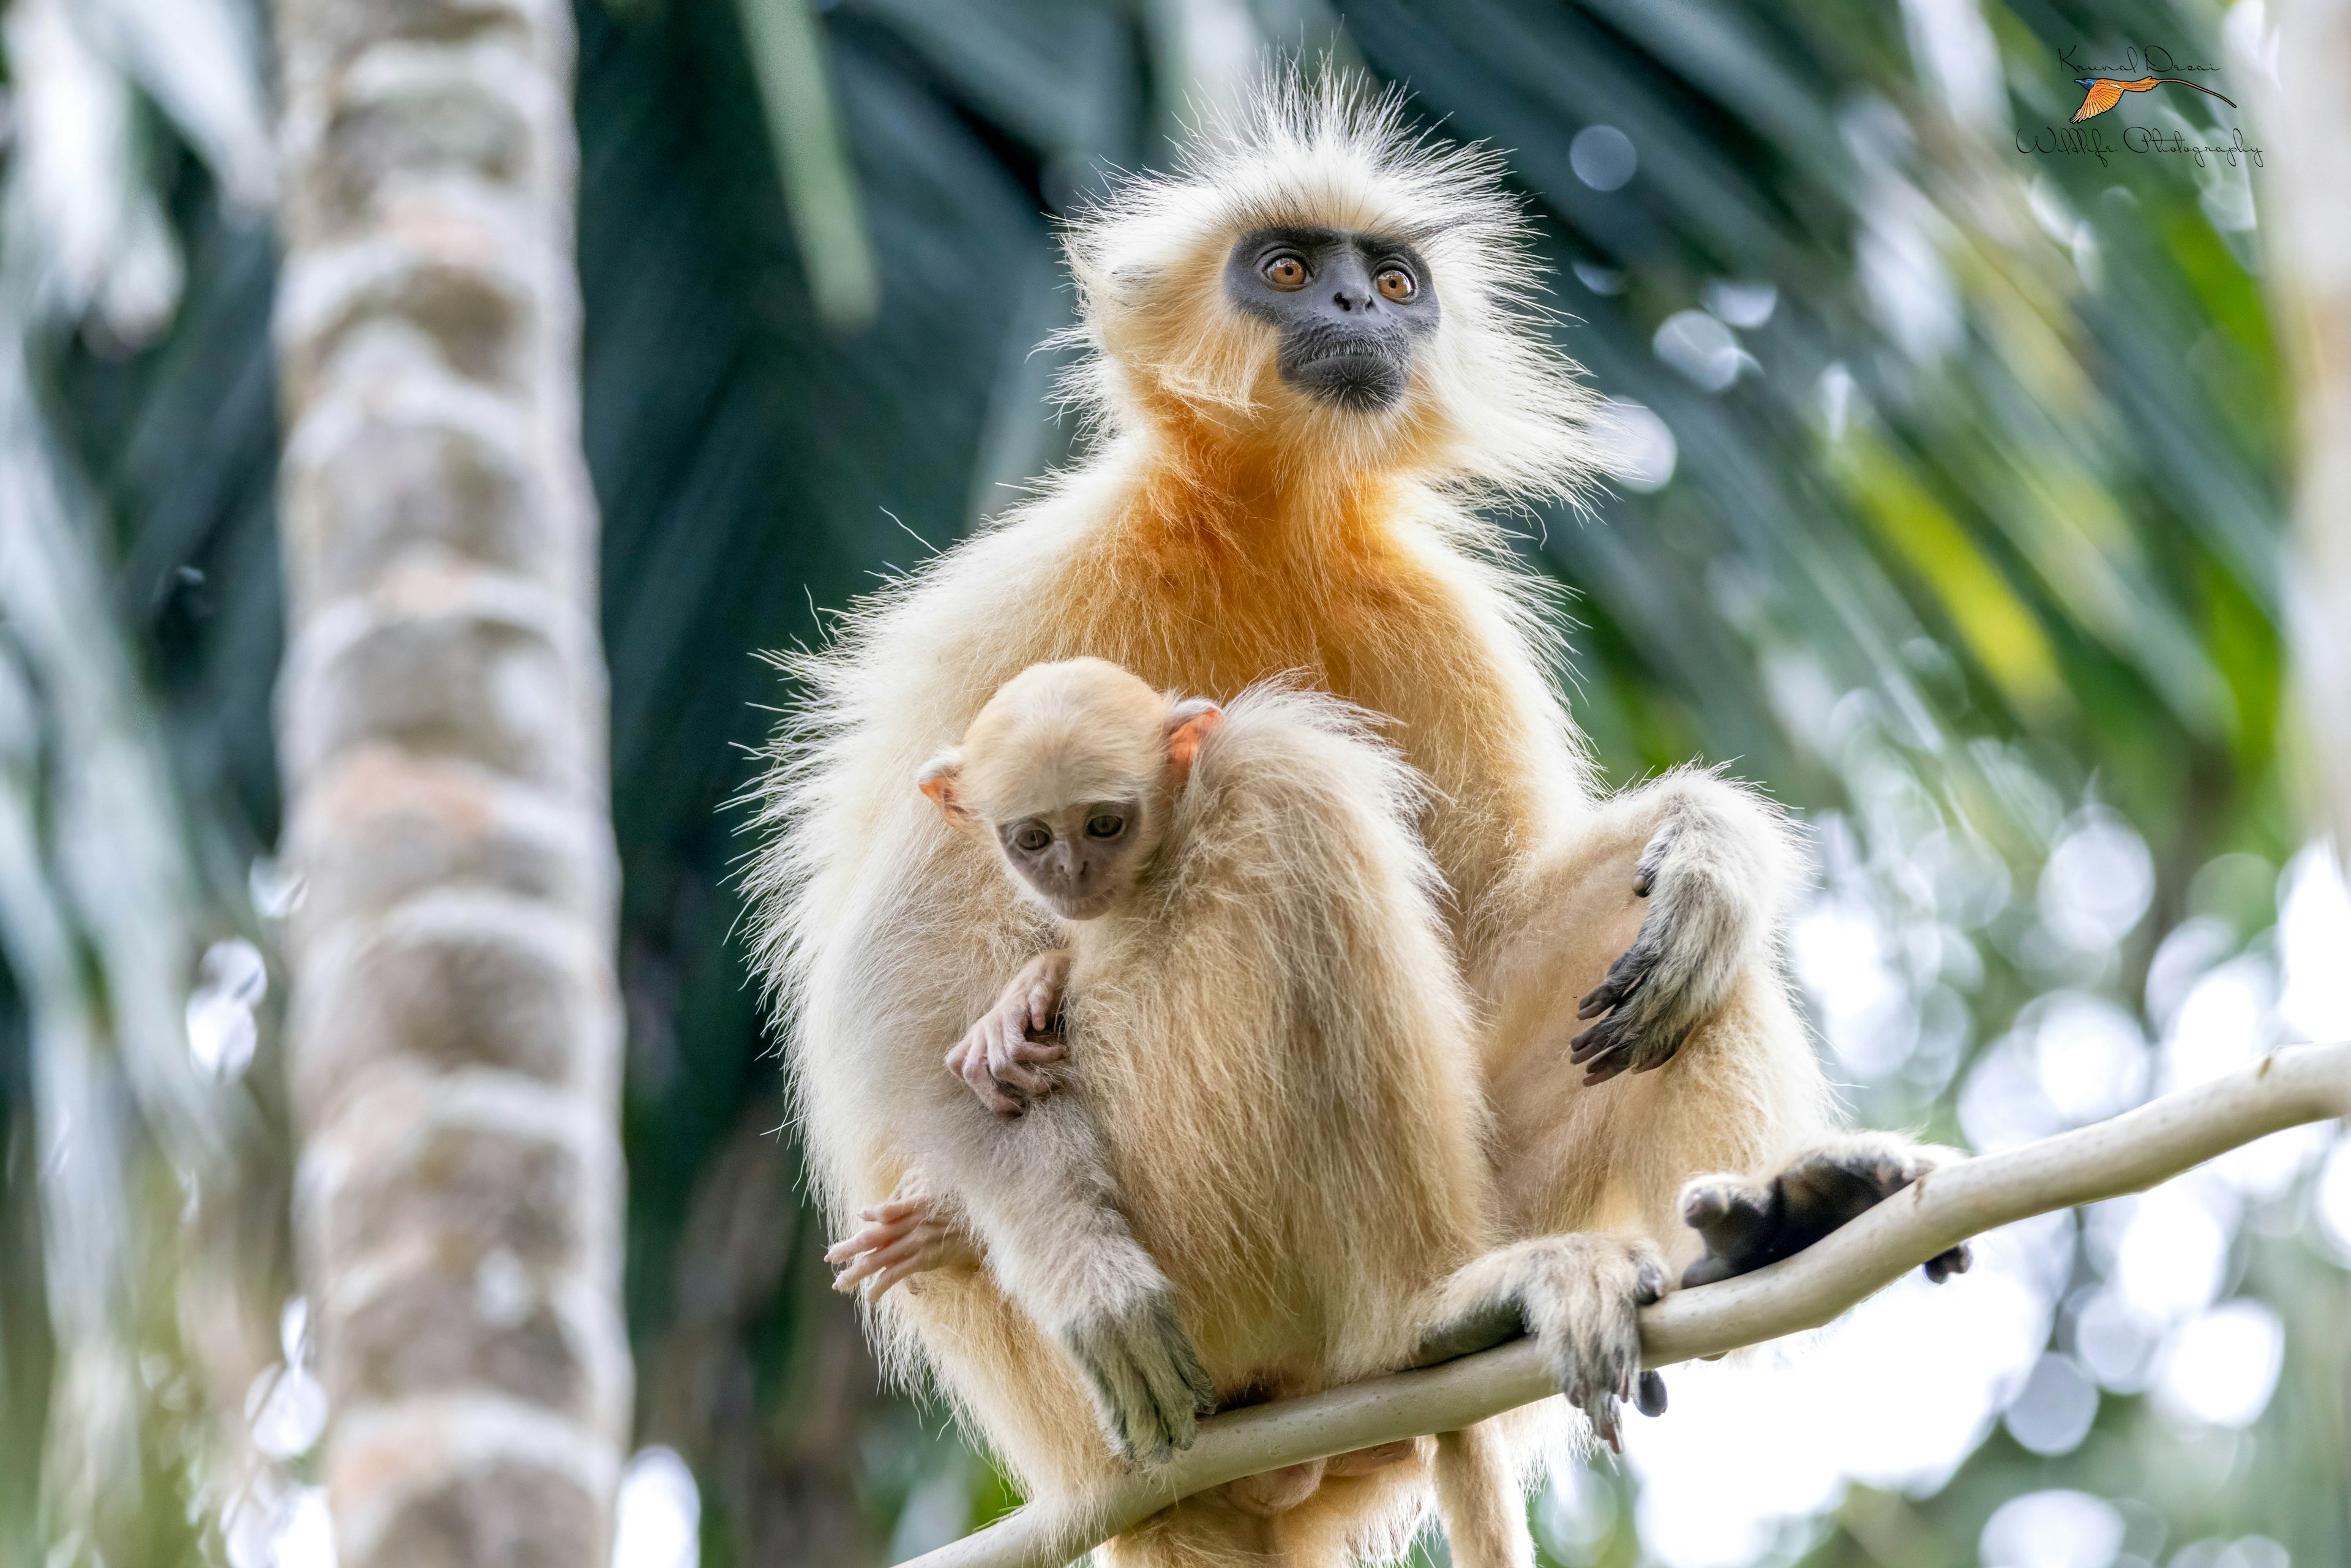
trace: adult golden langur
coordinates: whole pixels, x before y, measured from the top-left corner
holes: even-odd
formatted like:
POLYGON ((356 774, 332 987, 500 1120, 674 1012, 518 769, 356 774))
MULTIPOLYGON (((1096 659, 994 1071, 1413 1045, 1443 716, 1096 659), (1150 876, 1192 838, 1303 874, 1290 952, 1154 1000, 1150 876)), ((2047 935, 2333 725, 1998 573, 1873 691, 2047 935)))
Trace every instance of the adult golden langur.
MULTIPOLYGON (((940 1059, 1056 936, 1035 908, 1004 900, 993 847, 949 830, 905 780, 963 732, 996 688, 1029 664, 1092 655, 1123 665, 1154 687, 1223 699, 1287 674, 1394 721, 1389 735, 1432 787, 1418 825, 1445 883, 1452 947, 1479 1013, 1471 1050, 1495 1110, 1489 1150, 1507 1244, 1456 1276, 1453 1345, 1522 1323, 1573 1402, 1609 1437, 1640 1370, 1635 1313, 1661 1261, 1729 1273, 1767 1261, 1927 1169, 1936 1155, 1879 1136, 1840 1142, 1830 1096, 1778 967, 1778 933, 1800 864, 1782 818, 1758 794, 1691 769, 1612 796, 1598 786, 1559 692, 1558 619, 1481 509, 1577 494, 1592 473, 1591 395, 1541 325, 1523 222, 1491 152, 1436 145, 1403 130, 1397 104, 1328 81, 1271 88, 1245 124, 1206 142, 1176 173, 1134 177, 1066 234, 1088 355, 1073 386, 1094 433, 1083 461, 972 538, 848 613, 831 647, 793 662, 805 695, 778 741, 753 888, 760 959, 789 1024, 789 1076, 817 1184, 837 1225, 889 1197, 940 1148, 979 1146, 1023 1198, 1019 1217, 974 1217, 990 1271, 1016 1296, 1094 1226, 1087 1196, 1050 1191, 1050 1094, 1019 1118, 995 1117, 940 1059)), ((893 1371, 929 1371, 1025 1479, 1065 1462, 1049 1441, 1019 1428, 1019 1333, 942 1321, 903 1290, 878 1303, 871 1328, 893 1371)), ((1117 1270, 1119 1311, 1148 1316, 1151 1292, 1117 1270)))

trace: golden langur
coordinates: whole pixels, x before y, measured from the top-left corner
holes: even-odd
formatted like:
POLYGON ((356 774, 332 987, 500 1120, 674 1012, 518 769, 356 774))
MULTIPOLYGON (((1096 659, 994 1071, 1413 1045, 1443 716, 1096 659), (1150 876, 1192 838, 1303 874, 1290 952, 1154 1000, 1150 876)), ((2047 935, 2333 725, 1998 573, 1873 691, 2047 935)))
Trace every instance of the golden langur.
MULTIPOLYGON (((922 786, 951 825, 1001 857, 1006 900, 1025 894, 1066 943, 1016 979, 996 1012, 1004 1027, 958 1049, 978 1054, 1060 1018, 1070 1066, 1030 1067, 1022 1116, 1060 1119, 1050 1145, 1071 1166, 1049 1180, 1108 1209, 1062 1242, 1081 1249, 1118 1226, 1165 1270, 1176 1323, 1163 1325, 1180 1364, 1196 1356, 1221 1406, 1305 1393, 1400 1365, 1416 1353, 1443 1281, 1493 1242, 1471 1017, 1436 908, 1437 875, 1413 828, 1422 789, 1397 757, 1363 733, 1362 717, 1324 694, 1254 687, 1222 709, 1199 699, 1174 703, 1118 666, 1087 658, 1026 670, 982 707, 960 745, 925 768, 922 786)), ((1405 1444, 1254 1477, 1177 1506, 1113 1549, 1152 1563, 1326 1560, 1402 1549, 1424 1505, 1430 1444, 1405 1444)), ((965 1185, 998 1179, 986 1160, 923 1161, 867 1230, 833 1249, 847 1284, 872 1275, 876 1295, 916 1270, 915 1310, 943 1322, 999 1320, 1026 1305, 983 1271, 962 1214, 999 1198, 965 1185)), ((1122 1388, 1131 1358, 1094 1338, 1107 1325, 1046 1305, 1047 1321, 1081 1325, 1063 1346, 1084 1375, 1040 1365, 1026 1376, 1033 1418, 1055 1420, 1065 1444, 1108 1457, 1090 1437, 1089 1385, 1122 1448, 1151 1453, 1199 1406, 1182 1377, 1122 1388)), ((1532 1551, 1506 1444, 1484 1427, 1437 1440, 1433 1466, 1455 1561, 1469 1568, 1531 1568, 1532 1551)), ((975 1102, 965 1122, 985 1142, 1035 1131, 1000 1125, 975 1102)))
MULTIPOLYGON (((1523 221, 1489 152, 1436 145, 1403 131, 1396 106, 1329 84, 1271 89, 1246 124, 1206 143, 1177 172, 1133 178, 1066 233, 1088 355, 1074 385, 1093 433, 1083 461, 972 538, 852 610, 831 647, 797 661, 804 705, 782 733, 768 789, 768 837, 752 874, 760 959, 789 1022, 789 1077, 814 1177, 838 1225, 946 1150, 983 1148, 1021 1216, 972 1215, 991 1272, 1017 1300, 1071 1258, 1067 1238, 1097 1234, 1092 1195, 1051 1191, 1054 1094, 1014 1120, 992 1117, 940 1058, 1057 937, 1034 907, 1004 900, 994 847, 942 824, 905 781, 1029 664, 1093 655, 1126 667, 1153 686, 1223 698, 1285 674, 1393 721, 1388 733, 1429 786, 1418 825, 1443 881, 1453 956, 1477 1010, 1473 1064, 1493 1104, 1489 1165, 1506 1244, 1457 1274, 1447 1301, 1460 1343, 1496 1322, 1523 1323, 1572 1400, 1607 1437, 1639 1371, 1635 1313, 1661 1261, 1727 1273, 1764 1262, 1925 1169, 1930 1155, 1886 1138, 1838 1143, 1832 1100, 1778 967, 1778 934, 1800 865, 1782 817, 1758 795, 1708 772, 1687 769, 1613 796, 1599 788, 1560 695, 1557 616, 1480 509, 1576 494, 1591 475, 1590 394, 1541 327, 1523 221)), ((1027 1481, 1039 1484, 1081 1462, 1042 1434, 1025 1381, 1051 1348, 1012 1317, 959 1316, 900 1290, 876 1305, 871 1331, 896 1373, 930 1372, 1027 1481)), ((1101 1298, 1137 1326, 1119 1343, 1145 1347, 1155 1284, 1123 1264, 1103 1275, 1101 1298)), ((1229 1152, 1202 1147, 1144 1182, 1205 1174, 1229 1152)), ((1343 1203, 1341 1172, 1297 1174, 1343 1203)))

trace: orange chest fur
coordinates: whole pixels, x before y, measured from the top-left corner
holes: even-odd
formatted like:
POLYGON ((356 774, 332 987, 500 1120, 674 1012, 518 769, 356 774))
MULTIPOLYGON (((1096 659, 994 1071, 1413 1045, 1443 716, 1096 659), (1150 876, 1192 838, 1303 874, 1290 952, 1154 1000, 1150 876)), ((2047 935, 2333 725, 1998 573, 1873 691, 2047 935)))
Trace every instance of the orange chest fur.
POLYGON ((1091 653, 1122 663, 1155 685, 1228 700, 1252 683, 1287 674, 1399 721, 1397 740, 1424 768, 1479 745, 1461 720, 1492 705, 1460 688, 1483 683, 1475 663, 1461 668, 1455 653, 1470 645, 1465 612, 1454 591, 1375 528, 1324 528, 1303 538, 1269 537, 1275 526, 1130 524, 1116 525, 1091 542, 1065 576, 1056 639, 1069 654, 1091 653))

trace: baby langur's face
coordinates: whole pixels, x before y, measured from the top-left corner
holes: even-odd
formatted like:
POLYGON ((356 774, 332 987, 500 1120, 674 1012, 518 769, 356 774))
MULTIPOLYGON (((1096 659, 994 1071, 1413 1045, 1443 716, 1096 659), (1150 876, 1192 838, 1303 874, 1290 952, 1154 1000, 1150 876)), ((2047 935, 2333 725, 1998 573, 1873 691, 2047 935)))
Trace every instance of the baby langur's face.
POLYGON ((1136 799, 1081 803, 995 825, 999 846, 1012 870, 1061 917, 1073 921, 1092 920, 1107 913, 1134 881, 1138 851, 1144 841, 1144 800, 1136 799))
POLYGON ((1282 381, 1325 402, 1370 413, 1392 408, 1405 396, 1417 345, 1438 326, 1438 304, 1427 265, 1414 247, 1397 237, 1298 225, 1275 225, 1251 231, 1238 238, 1228 259, 1224 284, 1237 308, 1272 325, 1278 332, 1277 370, 1282 381))
POLYGON ((1108 915, 1143 877, 1203 743, 1223 718, 1214 703, 1196 697, 1173 702, 1131 673, 1102 660, 1082 659, 1033 665, 1000 686, 967 727, 962 744, 933 757, 918 773, 918 786, 956 831, 990 834, 1013 875, 1057 915, 1077 923, 1108 915))

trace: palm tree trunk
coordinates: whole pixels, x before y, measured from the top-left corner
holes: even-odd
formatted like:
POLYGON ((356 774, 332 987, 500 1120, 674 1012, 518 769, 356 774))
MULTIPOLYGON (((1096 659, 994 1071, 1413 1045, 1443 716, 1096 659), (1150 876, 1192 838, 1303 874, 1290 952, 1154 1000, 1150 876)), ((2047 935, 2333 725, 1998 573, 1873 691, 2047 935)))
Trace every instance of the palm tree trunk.
POLYGON ((2278 57, 2282 80, 2267 171, 2280 334, 2295 374, 2300 435, 2294 554, 2283 577, 2300 696, 2315 752, 2318 820, 2332 831, 2339 855, 2351 856, 2351 205, 2344 202, 2343 171, 2351 154, 2351 110, 2341 87, 2351 68, 2351 4, 2344 0, 2294 0, 2282 8, 2278 57))
POLYGON ((604 675, 597 632, 595 512, 580 447, 569 8, 507 0, 277 0, 286 102, 285 263, 277 319, 287 433, 280 495, 291 626, 277 720, 288 800, 287 847, 308 888, 290 926, 292 1094, 303 1134, 296 1216, 332 1407, 324 1465, 342 1568, 467 1564, 602 1568, 632 1382, 617 1291, 622 1185, 614 1117, 621 1027, 611 955, 617 871, 609 821, 604 675))

